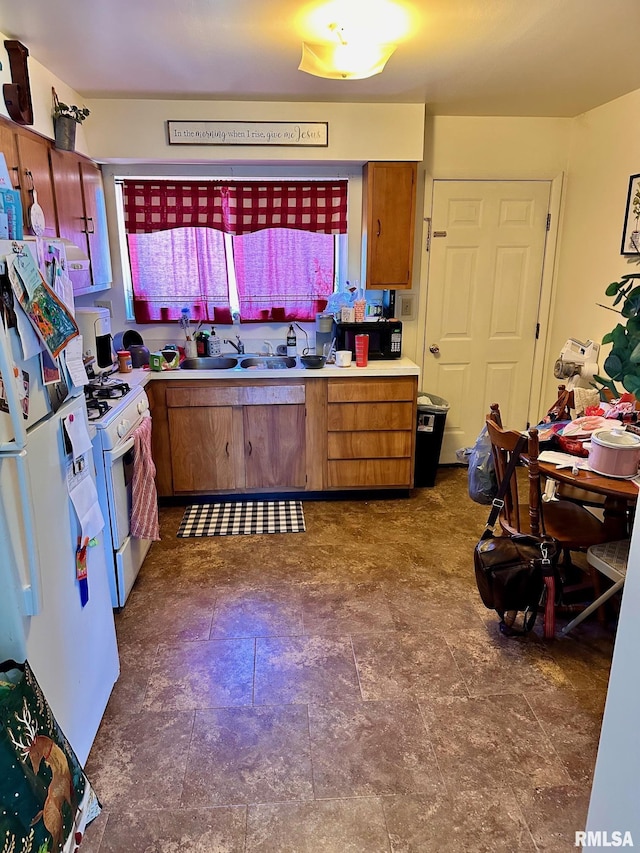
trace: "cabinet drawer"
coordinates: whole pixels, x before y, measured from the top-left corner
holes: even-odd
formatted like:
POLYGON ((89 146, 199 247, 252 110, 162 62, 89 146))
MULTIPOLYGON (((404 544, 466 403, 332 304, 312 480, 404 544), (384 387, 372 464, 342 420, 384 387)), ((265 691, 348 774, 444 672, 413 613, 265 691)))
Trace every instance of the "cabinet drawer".
POLYGON ((342 379, 331 379, 328 383, 328 403, 371 401, 413 401, 416 396, 417 380, 413 377, 400 377, 392 379, 359 378, 340 380, 342 379))
POLYGON ((412 433, 408 431, 399 432, 387 431, 362 431, 358 432, 331 432, 328 436, 328 459, 356 459, 410 457, 412 444, 412 433))
POLYGON ((194 383, 194 387, 166 388, 166 404, 168 408, 185 407, 200 407, 262 405, 279 404, 300 404, 305 402, 305 385, 253 386, 229 386, 220 385, 201 388, 194 383))
POLYGON ((413 403, 407 402, 400 402, 382 403, 343 403, 328 405, 328 431, 334 431, 408 430, 413 429, 413 403))
POLYGON ((363 460, 328 460, 328 479, 330 488, 367 487, 392 487, 407 488, 411 486, 412 480, 411 459, 393 459, 389 460, 377 459, 365 459, 363 460))

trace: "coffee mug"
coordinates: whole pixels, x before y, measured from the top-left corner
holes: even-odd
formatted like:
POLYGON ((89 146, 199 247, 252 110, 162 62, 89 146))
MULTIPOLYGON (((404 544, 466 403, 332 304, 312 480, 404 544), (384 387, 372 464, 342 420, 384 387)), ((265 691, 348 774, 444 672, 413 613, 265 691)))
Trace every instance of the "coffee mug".
POLYGON ((335 356, 335 360, 336 366, 341 367, 349 367, 352 362, 352 353, 349 349, 344 351, 336 351, 335 356))

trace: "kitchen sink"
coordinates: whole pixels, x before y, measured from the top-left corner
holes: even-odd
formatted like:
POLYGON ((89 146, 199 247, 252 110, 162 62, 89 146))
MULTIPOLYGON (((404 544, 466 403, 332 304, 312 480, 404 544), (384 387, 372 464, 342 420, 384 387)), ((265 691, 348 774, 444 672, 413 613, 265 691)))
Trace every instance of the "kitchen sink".
POLYGON ((217 356, 219 357, 204 357, 188 358, 183 360, 180 365, 181 369, 194 370, 206 370, 229 369, 236 367, 238 363, 238 359, 234 357, 217 356))
POLYGON ((242 358, 240 362, 240 366, 246 369, 250 368, 265 369, 280 369, 296 367, 297 363, 296 358, 289 356, 256 356, 242 358))

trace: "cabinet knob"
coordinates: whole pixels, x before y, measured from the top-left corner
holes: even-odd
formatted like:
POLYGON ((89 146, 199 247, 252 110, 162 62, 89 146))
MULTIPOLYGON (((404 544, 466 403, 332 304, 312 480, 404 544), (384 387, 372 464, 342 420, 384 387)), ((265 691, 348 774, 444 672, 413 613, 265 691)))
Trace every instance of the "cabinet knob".
POLYGON ((376 236, 379 237, 381 236, 381 224, 380 219, 377 219, 377 232, 376 236))
POLYGON ((248 441, 248 455, 251 456, 252 454, 252 445, 251 441, 248 441))
POLYGON ((433 344, 429 346, 429 350, 432 354, 436 355, 440 353, 440 350, 438 345, 437 344, 433 344))

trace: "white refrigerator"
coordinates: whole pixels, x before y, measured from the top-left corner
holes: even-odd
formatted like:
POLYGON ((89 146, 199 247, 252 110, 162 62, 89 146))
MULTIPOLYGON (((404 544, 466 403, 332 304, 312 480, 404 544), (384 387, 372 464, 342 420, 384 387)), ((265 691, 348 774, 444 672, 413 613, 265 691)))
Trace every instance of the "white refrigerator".
MULTIPOLYGON (((82 387, 72 388, 66 400, 53 412, 38 354, 25 361, 16 329, 6 327, 8 315, 5 309, 0 320, 0 370, 3 392, 0 398, 0 659, 28 660, 59 723, 81 763, 85 763, 119 671, 117 643, 101 532, 95 545, 87 548, 87 578, 88 600, 84 601, 76 570, 76 552, 82 529, 68 489, 69 469, 76 455, 75 464, 95 485, 95 471, 91 450, 79 457, 71 451, 64 422, 70 415, 89 430, 82 387), (13 377, 15 367, 20 377, 28 376, 28 408, 20 397, 20 391, 13 377)), ((4 267, 2 259, 11 249, 11 244, 0 240, 0 270, 4 267)), ((6 279, 1 279, 3 300, 9 299, 6 279)))

